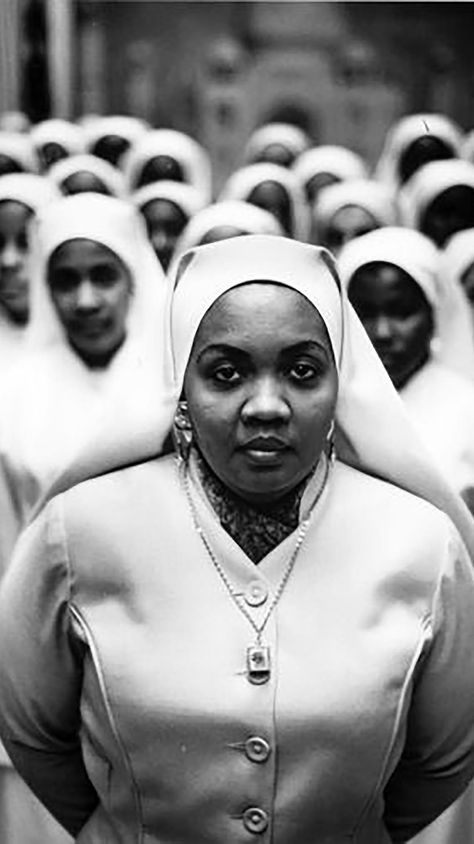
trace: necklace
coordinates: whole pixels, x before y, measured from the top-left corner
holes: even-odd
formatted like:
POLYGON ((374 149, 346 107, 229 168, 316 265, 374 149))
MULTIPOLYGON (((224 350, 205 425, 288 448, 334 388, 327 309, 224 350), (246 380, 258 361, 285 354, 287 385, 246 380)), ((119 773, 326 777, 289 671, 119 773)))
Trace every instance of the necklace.
POLYGON ((247 678, 250 683, 258 685, 268 682, 271 674, 271 660, 270 645, 262 643, 263 632, 284 591, 294 567, 309 526, 314 509, 325 487, 329 472, 331 462, 323 452, 322 458, 324 462, 322 477, 310 513, 300 524, 294 548, 262 622, 258 625, 249 611, 243 603, 241 593, 235 589, 218 559, 199 521, 195 504, 193 500, 187 465, 183 462, 179 463, 179 468, 194 527, 202 542, 212 563, 234 603, 250 624, 255 632, 256 636, 255 642, 246 648, 246 660, 247 678))

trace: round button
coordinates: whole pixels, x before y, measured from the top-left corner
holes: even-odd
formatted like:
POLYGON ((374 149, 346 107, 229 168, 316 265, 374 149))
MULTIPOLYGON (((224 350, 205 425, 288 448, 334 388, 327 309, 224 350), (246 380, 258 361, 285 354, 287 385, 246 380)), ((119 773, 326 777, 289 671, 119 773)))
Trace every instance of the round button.
POLYGON ((269 822, 267 813, 263 810, 257 807, 249 807, 243 814, 243 824, 248 831, 255 834, 261 834, 267 829, 269 822))
POLYGON ((255 607, 262 605, 268 599, 268 590, 264 583, 258 580, 254 580, 248 585, 245 592, 245 599, 248 604, 255 607))
POLYGON ((271 750, 269 743, 264 739, 260 737, 250 737, 245 743, 245 751, 247 758, 253 762, 258 763, 266 762, 270 754, 271 750))

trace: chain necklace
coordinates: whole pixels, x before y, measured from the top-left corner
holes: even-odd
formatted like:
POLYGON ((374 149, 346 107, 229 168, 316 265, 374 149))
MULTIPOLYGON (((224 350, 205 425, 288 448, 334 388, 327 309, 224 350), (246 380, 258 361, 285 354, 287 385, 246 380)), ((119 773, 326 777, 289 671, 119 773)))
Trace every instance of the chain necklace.
POLYGON ((199 522, 196 507, 192 496, 188 468, 185 462, 181 461, 178 466, 195 529, 201 539, 210 559, 238 610, 243 614, 254 630, 256 635, 255 643, 246 648, 246 657, 247 679, 253 684, 264 684, 270 679, 271 669, 271 659, 270 646, 262 643, 262 636, 265 628, 284 591, 294 567, 309 526, 314 509, 325 487, 331 463, 323 452, 324 467, 323 475, 312 506, 310 514, 300 523, 294 548, 286 566, 281 579, 262 621, 258 625, 250 612, 242 602, 242 595, 231 583, 224 569, 216 556, 202 527, 199 522))

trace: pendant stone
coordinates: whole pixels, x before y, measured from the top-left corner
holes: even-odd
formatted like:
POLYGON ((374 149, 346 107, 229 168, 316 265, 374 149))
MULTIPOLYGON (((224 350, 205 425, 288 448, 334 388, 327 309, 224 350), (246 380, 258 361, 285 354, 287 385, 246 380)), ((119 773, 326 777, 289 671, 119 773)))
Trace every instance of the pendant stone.
POLYGON ((261 645, 253 645, 247 648, 247 677, 250 683, 255 684, 263 684, 269 681, 270 675, 270 647, 261 645))

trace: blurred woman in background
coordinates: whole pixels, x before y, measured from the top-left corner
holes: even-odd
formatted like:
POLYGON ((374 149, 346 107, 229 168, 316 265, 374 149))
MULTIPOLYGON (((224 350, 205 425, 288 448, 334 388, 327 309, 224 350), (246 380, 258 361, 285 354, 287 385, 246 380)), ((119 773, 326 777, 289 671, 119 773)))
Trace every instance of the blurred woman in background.
POLYGON ((90 192, 99 193, 120 198, 126 195, 124 176, 117 168, 105 161, 93 155, 85 154, 70 157, 58 162, 51 167, 47 176, 55 183, 64 195, 71 195, 84 192, 90 192))
POLYGON ((365 179, 368 175, 368 167, 359 155, 347 148, 335 145, 323 145, 309 149, 301 154, 296 160, 292 168, 299 182, 303 185, 308 202, 313 205, 322 189, 330 185, 354 179, 365 179))
POLYGON ((286 167, 291 167, 295 161, 310 145, 310 139, 302 129, 292 124, 282 123, 268 123, 255 130, 251 135, 244 152, 244 164, 263 162, 273 163, 286 167))
POLYGON ((135 143, 123 160, 123 168, 128 188, 130 192, 148 184, 161 180, 182 182, 194 186, 208 203, 212 198, 212 175, 211 164, 208 154, 198 142, 184 133, 168 129, 157 129, 148 132, 135 143))
POLYGON ((46 173, 53 164, 70 156, 81 154, 85 152, 85 136, 81 127, 68 121, 60 119, 48 119, 37 124, 30 130, 30 137, 40 161, 41 170, 46 173))
POLYGON ((10 173, 19 173, 21 172, 38 173, 39 169, 39 161, 31 140, 27 134, 0 131, 0 176, 10 173))
POLYGON ((354 179, 323 188, 313 206, 312 211, 313 224, 312 241, 328 248, 336 257, 344 245, 354 238, 384 226, 393 226, 399 222, 397 206, 393 190, 373 180, 365 179, 358 180, 354 179))
POLYGON ((116 166, 120 166, 124 155, 150 128, 146 121, 132 116, 110 115, 92 119, 85 128, 86 146, 88 152, 116 166))

